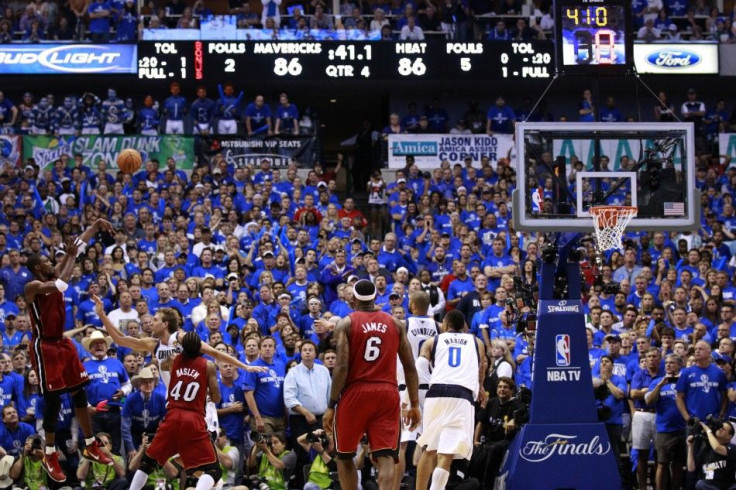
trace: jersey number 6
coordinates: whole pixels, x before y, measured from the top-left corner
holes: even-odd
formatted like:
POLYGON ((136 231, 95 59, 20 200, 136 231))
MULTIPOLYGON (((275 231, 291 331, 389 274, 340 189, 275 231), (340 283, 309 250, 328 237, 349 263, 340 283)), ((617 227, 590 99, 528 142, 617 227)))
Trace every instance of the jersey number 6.
POLYGON ((368 362, 372 362, 376 360, 380 355, 380 345, 382 342, 382 338, 373 336, 369 338, 366 343, 364 354, 364 360, 368 362))

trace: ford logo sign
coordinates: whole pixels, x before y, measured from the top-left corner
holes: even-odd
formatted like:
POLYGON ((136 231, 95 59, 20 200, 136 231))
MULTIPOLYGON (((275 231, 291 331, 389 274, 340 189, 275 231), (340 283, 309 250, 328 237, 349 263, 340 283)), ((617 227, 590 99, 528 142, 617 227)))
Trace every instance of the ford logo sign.
POLYGON ((702 61, 702 57, 695 52, 684 50, 665 49, 667 50, 653 51, 647 58, 647 62, 652 65, 665 68, 681 68, 690 67, 696 65, 702 61))

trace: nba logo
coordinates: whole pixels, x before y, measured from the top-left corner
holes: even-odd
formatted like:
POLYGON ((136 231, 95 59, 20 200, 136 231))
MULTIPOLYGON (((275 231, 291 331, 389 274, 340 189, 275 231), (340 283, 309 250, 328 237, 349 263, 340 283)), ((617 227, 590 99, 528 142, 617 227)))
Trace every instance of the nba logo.
POLYGON ((532 190, 531 198, 532 210, 533 213, 542 213, 543 192, 543 188, 537 188, 532 190))
POLYGON ((556 349, 556 365, 561 367, 565 367, 570 366, 570 336, 566 334, 558 334, 555 341, 556 349))

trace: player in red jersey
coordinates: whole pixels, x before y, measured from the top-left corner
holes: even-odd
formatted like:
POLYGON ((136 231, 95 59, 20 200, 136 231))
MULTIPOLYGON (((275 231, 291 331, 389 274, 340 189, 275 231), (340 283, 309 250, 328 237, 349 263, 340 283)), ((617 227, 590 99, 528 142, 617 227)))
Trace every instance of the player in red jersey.
POLYGON ((75 414, 84 434, 86 446, 82 454, 86 458, 94 462, 111 465, 112 461, 101 452, 93 434, 86 393, 83 388, 89 381, 87 373, 79 360, 77 351, 70 339, 64 337, 65 311, 64 295, 79 249, 99 231, 113 232, 112 224, 100 218, 77 239, 68 239, 65 244, 65 255, 54 267, 47 256, 33 255, 29 257, 26 266, 36 279, 26 284, 24 292, 29 307, 32 333, 30 352, 32 366, 39 378, 41 392, 44 396, 45 408, 43 419, 46 447, 42 466, 52 481, 63 482, 67 479, 59 464, 59 455, 55 447, 55 435, 61 403, 61 393, 71 392, 75 414))
POLYGON ((407 340, 403 322, 375 308, 376 286, 368 280, 360 280, 353 286, 353 295, 356 302, 355 311, 337 323, 334 334, 337 344, 337 360, 333 372, 331 395, 328 408, 323 415, 323 423, 326 433, 333 434, 338 457, 338 470, 340 483, 343 490, 357 490, 357 474, 353 459, 362 436, 367 435, 375 464, 378 470, 379 490, 389 490, 393 484, 394 467, 397 463, 401 421, 396 369, 397 353, 404 369, 410 405, 404 416, 404 422, 412 431, 418 426, 421 416, 418 404, 418 377, 410 344, 407 340))
POLYGON ((184 334, 181 343, 182 353, 174 358, 167 402, 167 412, 157 430, 154 440, 145 451, 140 467, 136 472, 130 486, 131 490, 139 490, 144 487, 151 472, 168 461, 170 457, 179 454, 184 466, 188 473, 198 477, 196 490, 210 490, 220 478, 222 473, 214 446, 210 438, 205 419, 205 408, 208 388, 212 402, 219 403, 220 394, 215 365, 203 357, 201 350, 202 343, 195 331, 184 334))

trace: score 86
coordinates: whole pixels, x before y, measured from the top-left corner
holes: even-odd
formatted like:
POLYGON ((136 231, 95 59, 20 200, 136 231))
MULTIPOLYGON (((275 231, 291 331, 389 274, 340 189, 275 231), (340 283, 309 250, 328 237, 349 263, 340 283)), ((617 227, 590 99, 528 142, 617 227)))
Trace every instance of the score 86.
POLYGON ((427 69, 424 63, 422 58, 417 58, 413 60, 409 58, 404 57, 399 59, 398 68, 398 73, 402 76, 422 76, 426 73, 427 69))
POLYGON ((284 76, 289 75, 294 76, 298 76, 303 72, 303 68, 299 61, 299 58, 294 58, 288 59, 281 57, 275 59, 274 64, 274 73, 278 76, 284 76))

